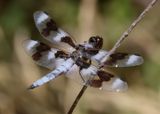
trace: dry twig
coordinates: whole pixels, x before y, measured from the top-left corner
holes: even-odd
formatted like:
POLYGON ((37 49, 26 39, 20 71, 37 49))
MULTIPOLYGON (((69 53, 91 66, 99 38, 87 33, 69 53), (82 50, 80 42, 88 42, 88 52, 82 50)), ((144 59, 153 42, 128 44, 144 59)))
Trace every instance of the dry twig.
MULTIPOLYGON (((104 61, 106 61, 110 55, 114 53, 116 50, 128 36, 129 34, 143 18, 151 8, 155 5, 158 0, 152 0, 151 4, 150 2, 149 4, 145 9, 140 15, 129 27, 122 35, 119 39, 115 44, 111 50, 109 52, 105 58, 106 59, 101 60, 104 61)), ((76 98, 71 107, 68 113, 66 114, 72 114, 72 113, 74 110, 80 99, 87 88, 87 87, 88 86, 84 85, 76 98)), ((103 63, 102 65, 99 66, 102 67, 103 67, 103 63)))
POLYGON ((81 97, 87 88, 87 86, 85 84, 83 87, 76 98, 71 107, 67 114, 72 114, 72 113, 79 101, 81 97))

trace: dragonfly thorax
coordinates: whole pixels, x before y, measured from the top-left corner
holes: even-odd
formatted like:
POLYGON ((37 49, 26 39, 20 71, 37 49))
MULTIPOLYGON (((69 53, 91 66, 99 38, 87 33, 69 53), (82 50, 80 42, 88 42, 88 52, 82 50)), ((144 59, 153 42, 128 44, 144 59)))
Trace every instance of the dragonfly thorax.
POLYGON ((76 51, 72 52, 73 53, 69 56, 75 61, 76 65, 80 67, 80 69, 84 68, 88 68, 91 64, 91 61, 89 57, 88 58, 84 52, 84 48, 85 49, 81 44, 78 49, 76 51))

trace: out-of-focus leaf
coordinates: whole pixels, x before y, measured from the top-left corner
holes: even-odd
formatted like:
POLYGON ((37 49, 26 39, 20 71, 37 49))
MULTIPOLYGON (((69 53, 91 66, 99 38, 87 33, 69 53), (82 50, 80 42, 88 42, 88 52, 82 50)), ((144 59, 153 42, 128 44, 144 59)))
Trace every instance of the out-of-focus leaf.
POLYGON ((156 90, 159 90, 160 88, 160 64, 159 63, 155 63, 151 61, 147 61, 146 59, 144 66, 143 73, 144 71, 143 76, 144 74, 144 79, 145 83, 151 87, 156 90))

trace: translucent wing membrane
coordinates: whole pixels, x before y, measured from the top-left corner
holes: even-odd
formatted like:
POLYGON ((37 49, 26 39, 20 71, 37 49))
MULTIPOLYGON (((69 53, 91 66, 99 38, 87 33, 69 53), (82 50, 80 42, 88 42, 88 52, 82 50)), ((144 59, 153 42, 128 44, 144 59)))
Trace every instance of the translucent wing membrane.
POLYGON ((75 64, 74 64, 65 75, 67 77, 80 84, 83 84, 83 81, 80 75, 79 70, 80 68, 75 64))
POLYGON ((49 46, 43 43, 37 41, 31 40, 26 40, 23 42, 23 46, 28 55, 30 55, 35 62, 39 65, 47 68, 52 69, 56 68, 59 64, 63 63, 67 57, 67 54, 64 52, 58 49, 52 48, 49 46))
POLYGON ((69 58, 70 59, 68 59, 61 64, 55 69, 51 72, 47 74, 38 80, 33 83, 29 88, 29 89, 33 89, 42 85, 54 79, 62 74, 66 73, 69 69, 73 66, 74 62, 73 60, 69 58))
MULTIPOLYGON (((143 59, 141 56, 134 54, 120 53, 115 53, 111 55, 110 55, 109 59, 103 62, 102 64, 106 65, 104 66, 119 67, 130 67, 140 65, 142 64, 144 60, 143 59)), ((102 61, 106 58, 104 58, 100 61, 102 61)))
POLYGON ((65 43, 66 44, 70 46, 71 46, 70 49, 68 47, 69 51, 71 50, 75 50, 71 48, 75 48, 76 46, 75 41, 73 41, 69 34, 65 32, 61 29, 57 27, 57 25, 51 17, 46 13, 42 11, 38 11, 34 13, 34 19, 36 26, 43 37, 49 41, 57 45, 59 45, 63 44, 63 47, 65 43))
POLYGON ((83 81, 86 83, 88 83, 88 80, 90 80, 94 78, 97 74, 98 69, 94 66, 93 65, 89 65, 91 66, 87 68, 84 68, 79 71, 82 78, 82 82, 83 81))
POLYGON ((127 90, 128 88, 128 86, 126 82, 122 81, 119 77, 115 76, 114 75, 107 72, 103 70, 98 70, 97 73, 97 75, 91 79, 89 81, 89 85, 92 87, 98 88, 103 90, 110 91, 122 92, 127 90))
POLYGON ((91 65, 91 66, 85 69, 79 69, 79 68, 75 63, 70 70, 66 73, 66 76, 72 79, 73 79, 80 84, 84 85, 85 84, 87 83, 89 87, 90 86, 95 88, 99 88, 103 90, 110 91, 114 91, 118 92, 125 91, 129 88, 128 87, 127 83, 123 81, 118 77, 111 74, 103 70, 98 70, 95 66, 91 65))
POLYGON ((74 80, 76 82, 82 85, 84 85, 87 81, 95 76, 96 76, 96 74, 97 68, 93 66, 88 67, 90 68, 80 70, 80 67, 75 64, 70 68, 70 70, 64 75, 67 77, 74 80))

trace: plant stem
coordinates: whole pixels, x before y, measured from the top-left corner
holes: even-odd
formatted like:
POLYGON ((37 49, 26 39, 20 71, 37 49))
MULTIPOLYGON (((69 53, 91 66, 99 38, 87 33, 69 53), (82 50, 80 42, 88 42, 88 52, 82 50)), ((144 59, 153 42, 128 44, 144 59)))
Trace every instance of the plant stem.
POLYGON ((88 86, 84 85, 76 98, 71 107, 67 114, 72 114, 73 110, 74 110, 80 99, 87 88, 87 87, 88 86))

